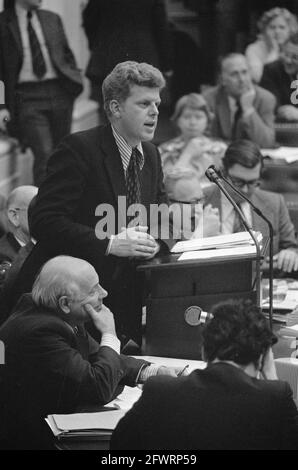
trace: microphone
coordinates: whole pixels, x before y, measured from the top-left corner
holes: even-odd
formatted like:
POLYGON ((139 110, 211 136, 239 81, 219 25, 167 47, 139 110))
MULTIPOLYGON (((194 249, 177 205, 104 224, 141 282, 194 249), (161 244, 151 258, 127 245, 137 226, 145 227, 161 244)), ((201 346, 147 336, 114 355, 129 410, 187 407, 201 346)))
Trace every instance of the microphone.
MULTIPOLYGON (((207 172, 210 168, 212 176, 215 174, 219 181, 221 179, 232 188, 234 192, 240 196, 243 199, 249 203, 255 213, 265 221, 268 227, 269 231, 269 321, 271 330, 272 330, 273 312, 273 235, 273 227, 271 222, 262 212, 258 207, 254 205, 250 199, 233 185, 222 173, 222 172, 213 165, 211 165, 206 171, 206 176, 210 179, 208 175, 207 176, 207 172)), ((215 182, 215 180, 212 181, 215 182)))
POLYGON ((216 169, 214 165, 210 165, 205 172, 205 174, 210 181, 215 183, 219 181, 221 176, 217 170, 216 169))
POLYGON ((222 193, 225 195, 232 205, 234 209, 238 214, 245 228, 249 233, 256 247, 256 251, 257 257, 256 261, 257 283, 256 287, 257 293, 257 304, 260 305, 260 260, 261 256, 260 249, 257 239, 253 232, 249 226, 242 212, 236 203, 228 192, 224 187, 221 182, 221 178, 218 174, 213 164, 206 169, 205 174, 209 180, 217 185, 222 193))

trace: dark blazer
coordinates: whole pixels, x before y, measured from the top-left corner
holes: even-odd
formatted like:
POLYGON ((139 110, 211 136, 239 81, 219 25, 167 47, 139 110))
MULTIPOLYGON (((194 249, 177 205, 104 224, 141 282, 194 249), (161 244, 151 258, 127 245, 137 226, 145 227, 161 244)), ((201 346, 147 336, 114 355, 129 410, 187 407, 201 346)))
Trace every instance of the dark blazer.
MULTIPOLYGON (((282 195, 280 194, 257 189, 251 197, 251 201, 256 205, 271 222, 273 226, 274 237, 273 240, 273 248, 274 254, 279 252, 280 250, 288 248, 293 248, 297 249, 297 244, 295 234, 295 229, 291 221, 288 210, 282 195)), ((215 208, 219 208, 220 221, 222 217, 221 208, 221 194, 219 188, 215 184, 204 190, 205 196, 206 196, 205 203, 206 205, 210 204, 215 208)), ((263 234, 263 237, 268 237, 268 227, 264 220, 253 212, 252 213, 252 226, 254 230, 259 231, 263 234)))
MULTIPOLYGON (((255 86, 256 96, 255 94, 254 105, 255 111, 249 117, 244 119, 240 118, 237 124, 236 131, 236 139, 248 139, 253 141, 262 147, 273 148, 275 141, 274 118, 275 98, 271 93, 261 87, 255 86)), ((211 135, 228 141, 232 141, 232 126, 228 96, 223 86, 217 86, 206 90, 203 94, 209 106, 211 111, 214 115, 211 125, 211 135)))
POLYGON ((31 252, 34 246, 33 242, 29 241, 26 245, 20 248, 11 265, 7 270, 5 274, 5 279, 4 279, 0 289, 0 326, 7 319, 14 305, 15 284, 22 266, 28 256, 31 252))
MULTIPOLYGON (((20 274, 25 291, 29 293, 35 273, 47 259, 60 254, 64 254, 85 259, 93 265, 98 273, 101 284, 110 292, 107 302, 115 315, 124 316, 126 324, 124 328, 129 328, 130 319, 132 329, 136 328, 140 320, 135 318, 135 298, 139 299, 136 303, 140 304, 140 276, 135 274, 135 262, 128 259, 116 257, 112 255, 106 256, 109 239, 100 240, 96 235, 96 226, 102 217, 96 214, 97 207, 101 204, 108 204, 115 209, 116 223, 112 233, 118 233, 123 224, 117 227, 118 218, 117 203, 118 197, 126 195, 125 177, 121 158, 110 125, 100 128, 98 127, 71 135, 64 139, 50 159, 47 177, 40 189, 32 213, 31 227, 33 236, 38 242, 25 262, 20 274)), ((149 211, 150 204, 168 202, 164 188, 160 157, 157 149, 152 143, 143 143, 145 162, 141 174, 141 201, 149 211)), ((164 243, 164 249, 168 248, 164 243)))
POLYGON ((142 397, 118 424, 111 438, 111 449, 150 450, 187 449, 198 450, 229 449, 233 450, 244 449, 298 449, 298 414, 289 385, 285 382, 259 380, 251 377, 235 366, 223 363, 210 364, 205 370, 198 370, 186 377, 176 379, 168 377, 158 377, 150 379, 144 386, 142 397))
MULTIPOLYGON (((82 80, 73 55, 68 43, 60 16, 52 12, 44 10, 37 10, 37 14, 41 25, 51 60, 61 82, 65 89, 65 94, 71 94, 74 98, 82 92, 82 80)), ((12 119, 12 125, 13 127, 16 107, 16 88, 23 58, 23 52, 21 36, 16 15, 14 9, 8 9, 0 14, 0 80, 4 81, 5 87, 5 107, 9 109, 12 119)))
POLYGON ((71 413, 81 408, 98 407, 108 402, 121 392, 124 384, 134 386, 139 370, 147 362, 118 354, 109 347, 101 347, 88 335, 82 326, 77 333, 52 310, 34 306, 31 297, 28 293, 20 301, 14 313, 0 328, 0 339, 5 345, 5 365, 0 369, 1 389, 1 402, 4 406, 0 408, 1 420, 0 428, 5 437, 14 436, 20 440, 34 436, 38 439, 37 430, 42 427, 43 419, 47 414, 58 413, 71 413))
POLYGON ((165 71, 170 69, 170 58, 169 37, 165 4, 164 0, 125 0, 90 0, 83 13, 83 25, 88 39, 91 52, 90 60, 87 67, 86 75, 92 82, 101 83, 107 74, 120 62, 131 60, 149 63, 165 71))
POLYGON ((0 262, 5 261, 7 261, 12 262, 15 258, 20 250, 21 246, 17 240, 11 232, 7 232, 7 233, 3 235, 0 239, 0 262))
POLYGON ((297 78, 293 77, 286 73, 281 60, 277 60, 264 66, 263 75, 261 79, 260 85, 271 92, 275 97, 277 101, 277 107, 284 105, 292 104, 291 101, 291 95, 294 90, 295 89, 291 89, 291 82, 297 78))

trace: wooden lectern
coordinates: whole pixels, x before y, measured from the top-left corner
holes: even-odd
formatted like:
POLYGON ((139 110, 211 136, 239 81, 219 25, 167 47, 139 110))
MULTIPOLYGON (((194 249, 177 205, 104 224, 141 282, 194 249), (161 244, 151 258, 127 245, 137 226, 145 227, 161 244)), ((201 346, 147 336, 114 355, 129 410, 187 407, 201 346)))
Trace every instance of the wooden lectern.
POLYGON ((259 297, 256 290, 256 285, 258 285, 256 273, 259 269, 256 254, 248 254, 235 257, 204 260, 178 261, 179 255, 169 255, 157 258, 138 266, 138 270, 144 273, 145 277, 146 330, 145 337, 145 354, 159 356, 184 358, 201 360, 201 332, 205 319, 204 312, 208 312, 219 301, 235 298, 247 298, 257 303, 259 297))

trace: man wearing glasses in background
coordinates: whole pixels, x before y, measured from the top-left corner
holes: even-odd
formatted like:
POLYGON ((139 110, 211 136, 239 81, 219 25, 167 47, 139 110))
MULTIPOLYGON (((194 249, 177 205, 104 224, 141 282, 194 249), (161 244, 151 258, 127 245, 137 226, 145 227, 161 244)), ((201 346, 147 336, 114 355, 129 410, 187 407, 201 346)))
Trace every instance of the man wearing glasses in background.
MULTIPOLYGON (((298 270, 298 246, 295 237, 295 231, 288 212, 284 199, 280 194, 269 192, 259 189, 262 166, 262 156, 258 146, 252 142, 247 140, 239 140, 232 143, 228 148, 222 161, 225 175, 235 187, 245 194, 263 213, 271 222, 273 226, 274 236, 273 241, 274 267, 287 273, 298 270)), ((220 231, 224 234, 239 232, 244 230, 243 225, 227 198, 222 194, 217 186, 213 185, 205 190, 205 205, 210 204, 215 208, 219 208, 220 224, 220 231)), ((258 216, 252 211, 250 205, 234 192, 227 185, 226 188, 240 208, 249 225, 256 231, 260 231, 264 236, 268 236, 268 231, 267 224, 258 216)))
POLYGON ((277 100, 277 107, 276 112, 277 120, 282 121, 298 121, 297 92, 297 86, 293 88, 291 83, 298 78, 298 33, 294 33, 283 46, 280 57, 280 59, 268 64, 264 68, 264 70, 260 85, 273 93, 277 100))

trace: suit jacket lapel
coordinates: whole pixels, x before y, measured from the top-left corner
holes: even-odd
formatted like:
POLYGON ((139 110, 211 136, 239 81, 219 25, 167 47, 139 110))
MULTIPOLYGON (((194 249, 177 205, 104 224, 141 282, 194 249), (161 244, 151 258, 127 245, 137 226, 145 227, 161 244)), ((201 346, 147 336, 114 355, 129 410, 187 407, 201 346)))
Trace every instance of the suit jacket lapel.
MULTIPOLYGON (((251 200, 255 205, 261 209, 265 217, 267 217, 272 223, 272 216, 271 209, 268 210, 268 208, 265 202, 258 191, 256 191, 251 195, 251 200)), ((252 215, 253 229, 262 232, 263 235, 269 234, 268 231, 268 227, 265 221, 260 217, 253 211, 252 210, 252 215)))
POLYGON ((232 130, 231 123, 231 117, 230 108, 227 95, 222 87, 219 90, 217 97, 217 105, 220 127, 221 125, 222 132, 225 138, 230 139, 232 130))
POLYGON ((149 162, 150 160, 147 154, 147 152, 144 144, 143 146, 144 158, 145 159, 143 168, 141 172, 140 178, 141 188, 141 199, 142 203, 145 205, 153 201, 150 197, 150 193, 153 186, 152 185, 152 173, 149 162))
POLYGON ((8 18, 7 19, 8 27, 12 34, 17 46, 17 49, 21 57, 22 59, 23 57, 23 48, 22 43, 21 34, 18 23, 16 14, 15 14, 14 10, 9 10, 7 13, 8 18))
POLYGON ((105 155, 104 160, 104 164, 107 170, 110 180, 111 186, 113 190, 116 201, 119 195, 126 195, 126 188, 124 171, 122 163, 121 158, 117 145, 113 136, 111 126, 109 125, 102 129, 103 134, 101 142, 102 149, 105 155))
POLYGON ((54 37, 53 26, 48 20, 47 22, 45 17, 44 19, 44 12, 36 9, 36 13, 42 28, 43 33, 47 47, 51 57, 52 59, 52 52, 51 48, 53 41, 54 37))

